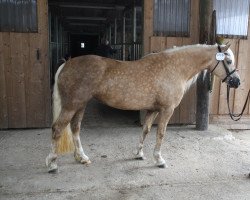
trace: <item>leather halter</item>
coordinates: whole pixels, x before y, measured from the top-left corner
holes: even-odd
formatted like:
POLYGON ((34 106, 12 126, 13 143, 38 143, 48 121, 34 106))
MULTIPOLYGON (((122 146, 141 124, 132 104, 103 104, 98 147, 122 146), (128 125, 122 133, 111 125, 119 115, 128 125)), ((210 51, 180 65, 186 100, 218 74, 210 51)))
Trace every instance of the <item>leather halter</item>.
MULTIPOLYGON (((226 77, 221 81, 224 82, 227 80, 228 76, 229 77, 237 70, 235 69, 230 72, 227 66, 226 65, 225 61, 223 60, 218 61, 217 63, 211 72, 212 74, 215 69, 216 69, 220 62, 222 62, 225 70, 226 72, 226 77)), ((218 50, 221 54, 222 51, 220 46, 218 44, 218 50)))

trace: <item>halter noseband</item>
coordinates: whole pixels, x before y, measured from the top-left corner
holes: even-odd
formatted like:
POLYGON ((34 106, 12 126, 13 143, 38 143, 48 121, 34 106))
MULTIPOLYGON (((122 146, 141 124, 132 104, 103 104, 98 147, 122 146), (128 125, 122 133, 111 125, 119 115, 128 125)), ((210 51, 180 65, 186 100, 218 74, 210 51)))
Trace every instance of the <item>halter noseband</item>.
MULTIPOLYGON (((212 73, 213 73, 215 69, 216 69, 220 62, 222 62, 225 70, 226 72, 226 77, 221 81, 224 82, 226 81, 229 76, 230 78, 230 75, 234 73, 236 70, 237 69, 235 69, 230 72, 226 65, 224 60, 219 60, 211 72, 212 73)), ((221 54, 222 51, 220 46, 218 44, 218 50, 221 54)))

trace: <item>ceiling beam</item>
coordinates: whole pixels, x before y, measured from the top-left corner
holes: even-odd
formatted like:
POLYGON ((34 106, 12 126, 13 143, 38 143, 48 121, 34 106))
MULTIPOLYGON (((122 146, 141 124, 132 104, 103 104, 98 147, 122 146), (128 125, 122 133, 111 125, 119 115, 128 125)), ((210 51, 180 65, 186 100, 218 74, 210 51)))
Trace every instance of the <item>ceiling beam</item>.
POLYGON ((105 17, 81 17, 73 16, 69 16, 65 18, 68 20, 86 20, 101 21, 105 21, 108 19, 105 17))
POLYGON ((77 26, 90 26, 97 27, 104 26, 102 24, 98 24, 84 23, 71 22, 67 23, 70 25, 77 26))
POLYGON ((118 9, 122 10, 126 7, 123 6, 119 6, 107 5, 83 5, 79 4, 81 5, 77 4, 78 5, 74 4, 60 4, 62 5, 58 5, 62 8, 77 8, 92 9, 96 9, 111 10, 118 10, 118 9))
POLYGON ((53 1, 48 3, 50 4, 48 5, 58 6, 64 8, 76 8, 93 9, 98 9, 115 10, 122 10, 126 7, 123 5, 108 4, 92 3, 75 3, 77 2, 68 3, 61 1, 53 1))

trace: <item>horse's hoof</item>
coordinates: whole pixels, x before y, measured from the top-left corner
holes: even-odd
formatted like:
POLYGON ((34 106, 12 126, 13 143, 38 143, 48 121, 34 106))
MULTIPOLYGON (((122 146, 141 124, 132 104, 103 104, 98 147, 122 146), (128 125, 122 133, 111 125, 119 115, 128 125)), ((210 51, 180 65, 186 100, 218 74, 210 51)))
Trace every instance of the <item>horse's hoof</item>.
POLYGON ((136 160, 145 160, 146 158, 142 156, 143 157, 135 157, 136 160))
POLYGON ((91 162, 87 156, 85 155, 84 157, 79 154, 75 153, 74 154, 75 160, 80 163, 82 164, 86 164, 87 165, 91 164, 91 162))
POLYGON ((55 162, 51 162, 50 164, 49 162, 48 169, 48 173, 57 173, 58 171, 58 167, 56 163, 55 162))
POLYGON ((90 165, 91 163, 91 161, 89 160, 81 160, 80 163, 83 164, 90 165))
POLYGON ((56 158, 58 158, 54 155, 50 155, 46 157, 46 165, 48 168, 48 173, 57 173, 58 171, 58 167, 56 162, 56 158))
POLYGON ((53 174, 59 173, 58 172, 58 168, 53 168, 55 169, 50 169, 49 168, 48 173, 53 174))
POLYGON ((160 168, 166 168, 167 166, 165 163, 164 164, 156 165, 160 168))

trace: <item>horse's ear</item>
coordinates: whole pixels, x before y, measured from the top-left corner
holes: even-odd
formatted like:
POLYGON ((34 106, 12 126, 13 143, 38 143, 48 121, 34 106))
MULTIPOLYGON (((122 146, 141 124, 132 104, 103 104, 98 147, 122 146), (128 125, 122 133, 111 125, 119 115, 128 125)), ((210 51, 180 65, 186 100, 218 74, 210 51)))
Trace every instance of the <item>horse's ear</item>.
POLYGON ((220 45, 222 45, 224 41, 224 38, 219 36, 216 36, 216 43, 220 45))
POLYGON ((223 52, 224 52, 228 50, 231 45, 232 44, 227 43, 225 46, 221 46, 222 53, 223 52))

